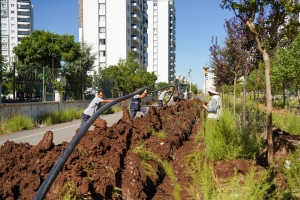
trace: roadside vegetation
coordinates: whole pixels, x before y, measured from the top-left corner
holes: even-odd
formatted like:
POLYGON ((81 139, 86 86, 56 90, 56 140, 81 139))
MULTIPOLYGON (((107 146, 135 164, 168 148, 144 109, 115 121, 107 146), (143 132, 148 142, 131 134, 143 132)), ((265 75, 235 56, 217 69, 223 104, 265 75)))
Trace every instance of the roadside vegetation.
MULTIPOLYGON (((29 130, 40 127, 41 126, 47 126, 55 124, 63 123, 68 122, 75 120, 80 119, 83 112, 83 110, 71 109, 65 109, 67 110, 57 111, 53 111, 49 113, 43 114, 37 117, 37 119, 35 120, 28 116, 19 114, 6 118, 1 121, 0 122, 0 135, 3 134, 7 134, 17 132, 24 130, 29 130)), ((104 111, 101 115, 103 115, 112 114, 117 112, 121 112, 122 109, 121 106, 114 106, 104 111)))

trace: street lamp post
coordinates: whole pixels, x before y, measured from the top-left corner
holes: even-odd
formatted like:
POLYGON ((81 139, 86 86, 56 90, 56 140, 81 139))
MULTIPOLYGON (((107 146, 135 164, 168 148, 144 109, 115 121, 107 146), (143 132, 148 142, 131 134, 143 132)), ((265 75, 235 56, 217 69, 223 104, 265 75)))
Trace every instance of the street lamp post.
POLYGON ((203 67, 204 71, 205 78, 204 85, 204 90, 205 100, 203 101, 206 101, 206 97, 207 87, 206 81, 209 67, 207 66, 205 66, 203 67))
POLYGON ((192 70, 190 69, 188 70, 190 70, 188 74, 189 74, 190 80, 190 92, 189 90, 191 96, 192 93, 191 88, 191 86, 192 81, 191 74, 192 70))

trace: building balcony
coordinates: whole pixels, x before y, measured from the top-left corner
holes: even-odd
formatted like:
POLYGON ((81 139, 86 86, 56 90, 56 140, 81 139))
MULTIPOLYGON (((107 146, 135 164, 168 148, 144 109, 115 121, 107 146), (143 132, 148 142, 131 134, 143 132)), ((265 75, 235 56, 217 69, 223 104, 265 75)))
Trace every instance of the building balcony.
POLYGON ((148 27, 148 23, 145 22, 143 23, 145 28, 147 29, 148 27))
POLYGON ((148 53, 146 52, 144 52, 144 57, 148 57, 148 53))
POLYGON ((143 43, 144 47, 144 48, 148 48, 148 43, 143 43))
POLYGON ((147 9, 148 9, 148 5, 146 1, 143 2, 144 10, 147 9))
POLYGON ((140 51, 140 50, 138 46, 132 46, 131 49, 134 53, 138 53, 139 55, 140 51))
POLYGON ((148 19, 148 15, 144 10, 143 14, 146 19, 148 19))
POLYGON ((135 11, 139 12, 141 9, 141 8, 138 2, 131 2, 131 4, 133 11, 135 11))
POLYGON ((132 42, 133 41, 140 43, 140 39, 139 35, 131 35, 132 42))
POLYGON ((132 24, 131 26, 132 30, 140 32, 140 28, 139 24, 132 24))
POLYGON ((141 20, 140 13, 132 13, 131 15, 133 20, 141 21, 139 20, 141 20))
POLYGON ((147 38, 148 38, 148 36, 147 32, 144 32, 144 37, 147 38))

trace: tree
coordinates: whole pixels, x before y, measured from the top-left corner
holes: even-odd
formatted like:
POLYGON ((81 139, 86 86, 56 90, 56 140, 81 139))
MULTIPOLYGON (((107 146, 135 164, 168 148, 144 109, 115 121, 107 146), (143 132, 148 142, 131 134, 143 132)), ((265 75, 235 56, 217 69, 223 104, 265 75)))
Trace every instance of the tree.
POLYGON ((140 88, 146 86, 147 86, 151 89, 155 89, 155 81, 157 80, 157 76, 152 72, 153 73, 150 73, 144 70, 143 67, 138 65, 137 61, 134 56, 133 52, 128 52, 128 57, 125 61, 125 59, 120 59, 117 65, 113 66, 109 66, 108 68, 102 69, 101 70, 99 75, 100 79, 107 80, 107 82, 110 82, 114 83, 114 88, 117 92, 122 93, 132 93, 136 88, 140 88))
MULTIPOLYGON (((226 20, 226 29, 230 42, 228 42, 228 46, 231 50, 231 53, 235 54, 234 59, 238 65, 233 72, 235 74, 234 85, 236 85, 236 79, 237 75, 243 75, 243 91, 242 106, 243 126, 246 126, 246 91, 248 80, 249 75, 256 67, 257 61, 257 57, 254 38, 251 34, 248 34, 249 31, 247 26, 242 23, 239 18, 235 17, 229 20, 226 20)), ((235 100, 234 103, 235 106, 235 100)), ((235 108, 234 111, 235 114, 235 108)))
POLYGON ((80 99, 83 99, 83 92, 86 88, 87 87, 91 88, 92 86, 92 77, 87 76, 87 73, 93 71, 94 64, 96 57, 96 55, 91 53, 92 47, 92 46, 84 42, 81 42, 80 48, 78 53, 78 57, 74 60, 65 63, 63 67, 64 70, 63 70, 67 80, 67 88, 69 88, 68 92, 73 93, 73 96, 80 99))
MULTIPOLYGON (((270 0, 263 0, 259 1, 249 0, 242 1, 226 0, 222 0, 222 8, 233 10, 234 14, 250 29, 249 33, 253 35, 256 43, 256 47, 262 56, 265 68, 266 95, 267 105, 266 113, 267 115, 267 130, 268 156, 268 164, 271 168, 272 162, 273 164, 274 150, 272 128, 272 100, 270 74, 270 54, 279 47, 282 43, 283 45, 293 40, 298 32, 299 24, 295 18, 291 16, 299 13, 300 9, 299 4, 295 4, 293 0, 282 0, 278 1, 270 0)), ((271 182, 275 176, 272 171, 270 178, 271 182)))
MULTIPOLYGON (((70 62, 76 60, 79 56, 80 44, 74 41, 74 36, 65 34, 65 35, 54 34, 47 31, 42 30, 37 30, 32 32, 30 36, 24 37, 22 39, 22 43, 13 48, 13 52, 17 58, 17 68, 24 68, 45 67, 51 69, 52 67, 52 58, 53 60, 54 68, 61 68, 61 61, 70 62)), ((46 83, 52 81, 52 77, 45 77, 46 83)))

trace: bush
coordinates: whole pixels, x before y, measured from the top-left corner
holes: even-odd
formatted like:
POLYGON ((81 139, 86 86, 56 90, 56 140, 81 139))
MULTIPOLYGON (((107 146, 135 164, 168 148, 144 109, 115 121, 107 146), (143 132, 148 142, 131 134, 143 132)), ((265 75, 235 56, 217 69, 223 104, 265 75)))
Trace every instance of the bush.
POLYGON ((10 118, 6 119, 1 122, 1 125, 0 134, 17 132, 20 131, 25 130, 29 130, 34 128, 35 126, 34 120, 27 116, 23 116, 19 114, 17 115, 15 115, 10 118))

